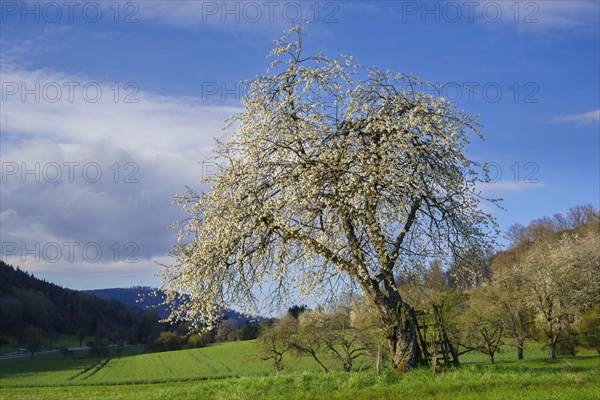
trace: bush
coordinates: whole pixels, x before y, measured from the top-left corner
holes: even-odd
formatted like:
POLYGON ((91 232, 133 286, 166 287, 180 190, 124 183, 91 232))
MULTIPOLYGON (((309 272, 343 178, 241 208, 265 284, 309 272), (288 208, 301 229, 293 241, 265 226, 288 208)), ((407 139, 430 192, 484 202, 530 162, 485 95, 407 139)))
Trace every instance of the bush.
POLYGON ((210 335, 206 333, 201 333, 199 334, 195 334, 189 337, 188 342, 188 347, 191 348, 199 348, 206 347, 210 342, 210 335))
POLYGON ((247 323, 245 323, 241 329, 240 332, 239 336, 240 340, 251 340, 255 339, 259 336, 260 332, 260 325, 251 325, 247 323))
POLYGON ((576 356, 577 352, 577 342, 573 336, 569 336, 556 344, 556 351, 557 355, 564 356, 576 356))
POLYGON ((161 332, 158 338, 154 341, 153 348, 154 351, 165 351, 178 350, 182 348, 183 341, 176 333, 171 331, 161 332))
POLYGON ((581 319, 576 326, 577 332, 582 343, 586 348, 595 349, 600 355, 600 305, 596 305, 583 314, 581 319))

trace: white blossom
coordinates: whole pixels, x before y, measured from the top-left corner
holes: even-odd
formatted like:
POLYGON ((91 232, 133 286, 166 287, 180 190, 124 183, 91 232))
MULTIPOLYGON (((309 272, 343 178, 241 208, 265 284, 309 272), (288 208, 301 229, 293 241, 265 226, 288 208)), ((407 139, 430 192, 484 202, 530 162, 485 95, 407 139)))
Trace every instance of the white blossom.
POLYGON ((268 74, 254 79, 243 102, 246 111, 231 118, 228 125, 237 127, 230 142, 220 143, 214 157, 227 165, 219 174, 206 180, 211 189, 200 193, 192 191, 173 198, 191 217, 180 225, 174 262, 163 269, 163 287, 170 299, 181 298, 171 317, 187 319, 205 327, 211 327, 215 320, 215 312, 231 303, 244 306, 248 312, 257 311, 257 294, 261 290, 276 304, 295 289, 310 293, 329 288, 341 279, 358 284, 370 297, 393 298, 394 277, 414 259, 452 250, 482 240, 491 217, 480 210, 475 178, 465 176, 472 164, 464 155, 469 135, 479 136, 477 119, 458 110, 448 101, 416 90, 422 86, 419 78, 358 65, 347 55, 335 61, 324 55, 307 56, 302 53, 302 29, 296 26, 287 33, 299 37, 294 42, 282 37, 270 54, 274 59, 268 74))

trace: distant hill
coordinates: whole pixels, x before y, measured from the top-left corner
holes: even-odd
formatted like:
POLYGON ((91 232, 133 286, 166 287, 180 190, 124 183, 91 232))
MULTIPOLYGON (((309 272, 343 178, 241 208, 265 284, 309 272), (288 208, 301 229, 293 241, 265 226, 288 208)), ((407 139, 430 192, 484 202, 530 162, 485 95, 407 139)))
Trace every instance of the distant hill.
POLYGON ((151 295, 156 290, 147 286, 134 286, 136 287, 122 288, 113 288, 86 290, 84 292, 92 294, 100 298, 108 300, 115 300, 130 306, 140 309, 155 309, 161 318, 166 318, 168 315, 168 311, 164 306, 160 306, 163 300, 163 296, 157 297, 151 295))
POLYGON ((143 311, 138 307, 133 307, 123 302, 102 298, 91 293, 68 289, 46 281, 18 268, 13 267, 0 260, 0 334, 21 336, 29 328, 40 328, 49 337, 56 333, 73 334, 84 328, 86 335, 94 335, 100 330, 106 334, 116 335, 131 342, 141 342, 152 333, 161 329, 158 314, 149 310, 143 311))
MULTIPOLYGON (((164 298, 164 294, 154 288, 143 286, 137 286, 128 288, 115 288, 88 290, 86 292, 107 300, 115 300, 136 308, 143 309, 155 309, 161 318, 167 318, 169 314, 168 309, 161 304, 164 298), (152 296, 153 292, 157 292, 158 296, 152 296)), ((229 309, 224 312, 224 318, 234 320, 241 328, 246 322, 251 325, 262 322, 265 318, 258 316, 246 316, 234 310, 229 309)))

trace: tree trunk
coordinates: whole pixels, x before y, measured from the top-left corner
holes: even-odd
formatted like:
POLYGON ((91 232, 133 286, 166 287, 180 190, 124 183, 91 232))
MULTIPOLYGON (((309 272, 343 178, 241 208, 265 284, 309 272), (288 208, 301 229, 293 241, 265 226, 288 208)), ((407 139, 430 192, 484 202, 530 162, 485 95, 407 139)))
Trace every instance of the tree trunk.
POLYGON ((391 331, 387 338, 392 358, 392 365, 393 369, 399 372, 405 372, 417 366, 420 361, 420 355, 417 341, 416 328, 413 322, 406 318, 404 318, 395 326, 391 327, 390 331, 391 331))
POLYGON ((327 373, 328 372, 328 368, 324 365, 318 357, 315 351, 308 351, 308 352, 313 358, 316 361, 320 368, 323 373, 327 373))
POLYGON ((448 346, 445 342, 446 341, 442 341, 441 344, 442 354, 444 362, 444 367, 446 367, 450 365, 449 351, 448 346))
POLYGON ((444 340, 446 343, 449 349, 453 359, 453 365, 457 367, 460 365, 459 360, 459 355, 457 350, 450 340, 445 330, 443 333, 444 340))
POLYGON ((456 348, 451 344, 449 344, 453 360, 453 365, 456 367, 460 366, 459 358, 459 354, 456 348))
POLYGON ((494 353, 493 352, 489 352, 491 353, 488 353, 488 358, 490 363, 493 365, 495 361, 494 357, 494 353))
POLYGON ((381 355, 381 346, 378 342, 377 347, 377 356, 376 367, 377 375, 380 375, 380 371, 381 355))
POLYGON ((395 371, 401 372, 405 372, 417 366, 422 362, 422 358, 418 340, 418 322, 416 316, 412 307, 403 301, 397 287, 391 274, 387 278, 383 280, 383 291, 377 282, 367 281, 363 286, 371 298, 378 308, 391 355, 392 366, 395 371))
POLYGON ((549 340, 550 354, 550 358, 553 360, 557 359, 556 358, 556 342, 552 340, 549 340))
POLYGON ((523 341, 520 340, 518 343, 518 360, 523 360, 524 358, 524 346, 523 341))
POLYGON ((315 356, 313 358, 316 360, 320 368, 323 373, 327 373, 328 371, 327 367, 315 356))

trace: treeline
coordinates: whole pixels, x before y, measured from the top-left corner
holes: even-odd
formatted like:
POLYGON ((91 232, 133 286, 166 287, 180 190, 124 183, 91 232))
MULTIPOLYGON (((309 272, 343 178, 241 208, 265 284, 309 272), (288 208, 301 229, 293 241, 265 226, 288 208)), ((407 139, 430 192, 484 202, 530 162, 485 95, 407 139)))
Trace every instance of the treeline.
MULTIPOLYGON (((593 206, 578 206, 564 213, 533 221, 528 226, 514 225, 509 230, 510 245, 506 250, 494 253, 484 249, 470 251, 472 257, 455 258, 445 265, 443 259, 432 259, 425 265, 412 265, 396 280, 416 326, 421 362, 435 369, 459 365, 461 355, 474 351, 483 352, 492 364, 501 345, 513 348, 517 359, 525 358, 527 342, 534 341, 545 343, 550 359, 561 355, 575 355, 579 347, 600 351, 600 214, 593 206)), ((356 359, 361 356, 373 356, 378 370, 388 353, 386 336, 393 333, 384 331, 373 303, 361 297, 347 298, 325 309, 310 311, 290 312, 277 323, 264 325, 260 337, 263 359, 272 361, 277 371, 283 368, 283 355, 288 352, 312 357, 323 372, 328 371, 324 359, 338 360, 345 370, 351 370, 356 359)))
POLYGON ((247 321, 240 327, 237 321, 224 316, 215 329, 205 332, 195 333, 190 335, 190 325, 186 323, 179 324, 171 326, 169 331, 163 331, 153 342, 149 344, 149 349, 153 351, 166 351, 182 349, 187 344, 187 348, 201 348, 213 343, 230 342, 235 341, 252 340, 258 337, 265 322, 271 320, 265 320, 261 318, 261 322, 256 321, 252 322, 247 321))
POLYGON ((94 344, 120 343, 144 343, 153 340, 163 328, 159 323, 159 316, 151 310, 143 311, 114 300, 105 300, 88 293, 67 289, 40 279, 26 272, 0 261, 0 338, 5 343, 8 336, 17 336, 18 346, 33 347, 37 352, 45 347, 52 347, 52 341, 60 334, 75 334, 82 345, 87 336, 95 337, 94 344))

